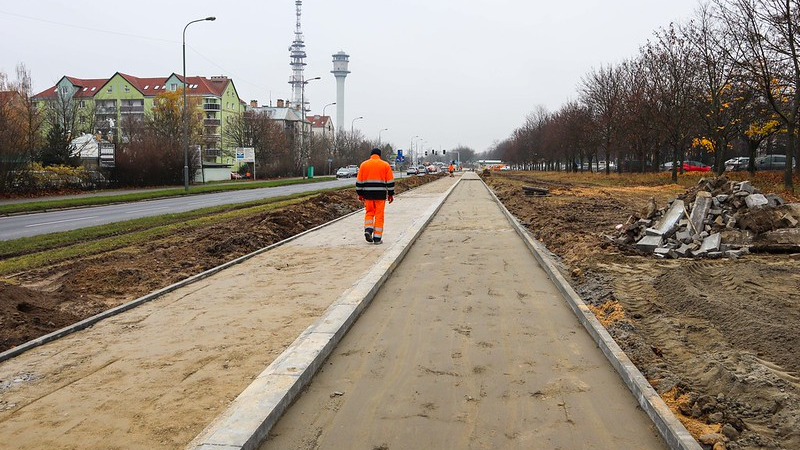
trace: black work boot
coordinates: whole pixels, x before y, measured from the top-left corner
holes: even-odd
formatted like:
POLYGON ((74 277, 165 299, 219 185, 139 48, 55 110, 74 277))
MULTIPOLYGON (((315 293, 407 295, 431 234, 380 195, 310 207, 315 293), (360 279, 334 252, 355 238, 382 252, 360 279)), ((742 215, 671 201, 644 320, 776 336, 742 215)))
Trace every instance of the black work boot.
POLYGON ((373 229, 369 228, 366 228, 364 234, 366 241, 372 243, 373 241, 373 229))

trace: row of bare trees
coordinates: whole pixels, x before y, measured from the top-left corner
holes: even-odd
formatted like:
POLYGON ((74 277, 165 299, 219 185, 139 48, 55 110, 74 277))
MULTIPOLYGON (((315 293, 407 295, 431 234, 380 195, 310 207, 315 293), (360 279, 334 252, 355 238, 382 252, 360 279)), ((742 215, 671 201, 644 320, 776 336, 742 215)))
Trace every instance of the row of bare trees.
MULTIPOLYGON (((495 145, 487 156, 518 164, 553 169, 570 169, 585 161, 599 160, 627 162, 638 170, 655 170, 663 162, 703 159, 711 163, 717 173, 724 171, 724 160, 736 154, 750 156, 750 171, 757 155, 765 150, 780 150, 788 159, 783 184, 791 190, 793 169, 800 169, 800 142, 797 138, 800 112, 800 0, 713 0, 700 6, 692 20, 658 29, 634 57, 619 63, 600 67, 585 75, 578 87, 578 100, 570 101, 553 113, 538 106, 509 138, 495 145)), ((673 164, 673 179, 677 179, 678 164, 673 164)))

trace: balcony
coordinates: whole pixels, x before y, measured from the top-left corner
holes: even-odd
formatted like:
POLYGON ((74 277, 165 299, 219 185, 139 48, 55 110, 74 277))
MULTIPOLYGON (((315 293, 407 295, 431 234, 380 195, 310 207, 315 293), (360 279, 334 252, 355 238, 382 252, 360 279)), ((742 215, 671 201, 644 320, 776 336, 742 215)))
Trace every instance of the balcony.
POLYGON ((144 106, 138 105, 136 106, 121 106, 120 109, 120 113, 123 114, 143 114, 144 112, 144 106))
POLYGON ((210 119, 206 118, 208 119, 204 119, 204 126, 221 126, 221 120, 219 119, 210 119))
POLYGON ((204 110, 209 111, 217 111, 221 110, 221 104, 213 103, 205 103, 203 106, 204 110))
POLYGON ((117 110, 116 106, 112 107, 106 107, 100 106, 96 108, 96 114, 99 115, 117 115, 118 110, 117 110))
POLYGON ((221 149, 217 148, 208 148, 206 149, 205 150, 205 156, 209 158, 214 158, 222 156, 222 152, 221 149))

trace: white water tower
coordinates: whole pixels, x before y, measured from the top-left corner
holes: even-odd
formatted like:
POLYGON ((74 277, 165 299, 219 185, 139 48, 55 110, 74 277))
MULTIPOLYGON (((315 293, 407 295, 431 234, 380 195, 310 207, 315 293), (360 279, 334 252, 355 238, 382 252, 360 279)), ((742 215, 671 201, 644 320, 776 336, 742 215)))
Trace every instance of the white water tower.
POLYGON ((345 103, 344 96, 345 77, 351 72, 348 69, 349 55, 342 51, 341 51, 333 55, 333 69, 331 72, 335 76, 337 84, 337 98, 336 102, 337 110, 337 117, 336 122, 340 133, 344 128, 344 107, 345 103))

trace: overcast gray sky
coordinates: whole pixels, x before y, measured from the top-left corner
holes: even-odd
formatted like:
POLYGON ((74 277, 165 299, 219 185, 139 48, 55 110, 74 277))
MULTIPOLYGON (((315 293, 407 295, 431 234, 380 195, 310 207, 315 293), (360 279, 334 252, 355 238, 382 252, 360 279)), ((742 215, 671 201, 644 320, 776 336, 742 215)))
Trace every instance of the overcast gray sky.
MULTIPOLYGON (((350 54, 350 74, 346 81, 345 129, 351 128, 353 117, 364 116, 354 126, 374 140, 383 127, 382 140, 407 149, 413 136, 420 135, 428 148, 449 149, 462 144, 480 152, 509 136, 539 104, 552 111, 576 96, 576 87, 591 69, 632 57, 658 27, 691 18, 699 0, 577 0, 555 1, 515 0, 303 0, 302 20, 307 52, 306 79, 321 75, 321 80, 309 82, 305 91, 312 113, 321 114, 324 105, 336 101, 336 88, 330 55, 342 50, 350 54)), ((3 47, 0 68, 13 79, 17 63, 23 63, 30 69, 36 92, 49 88, 65 74, 81 78, 108 78, 117 71, 147 78, 182 72, 181 32, 188 21, 214 15, 217 21, 192 24, 187 31, 187 75, 225 75, 232 78, 243 101, 257 100, 262 104, 290 98, 289 50, 295 27, 295 0, 215 0, 169 1, 31 0, 0 2, 0 41, 3 47)), ((336 119, 334 105, 325 111, 336 119)))

